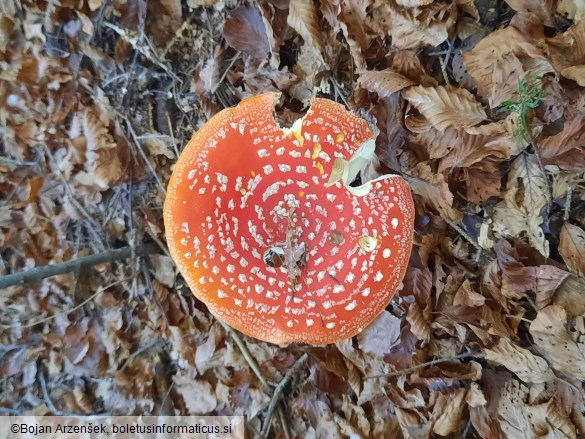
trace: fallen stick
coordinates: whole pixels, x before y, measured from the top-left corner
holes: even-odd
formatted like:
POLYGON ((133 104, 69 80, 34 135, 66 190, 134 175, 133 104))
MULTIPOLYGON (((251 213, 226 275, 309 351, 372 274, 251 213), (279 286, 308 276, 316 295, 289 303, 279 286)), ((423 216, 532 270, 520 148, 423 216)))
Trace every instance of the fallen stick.
POLYGON ((143 256, 153 252, 159 248, 156 244, 151 243, 134 248, 128 247, 114 250, 110 250, 56 264, 37 267, 23 272, 0 276, 0 289, 35 281, 71 272, 83 267, 112 262, 118 260, 131 258, 137 256, 143 256))

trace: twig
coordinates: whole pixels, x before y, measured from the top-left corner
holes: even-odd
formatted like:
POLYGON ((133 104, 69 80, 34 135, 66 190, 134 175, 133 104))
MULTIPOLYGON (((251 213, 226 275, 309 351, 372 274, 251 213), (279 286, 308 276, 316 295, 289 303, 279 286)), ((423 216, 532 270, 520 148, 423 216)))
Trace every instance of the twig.
MULTIPOLYGON (((126 281, 130 278, 125 278, 114 282, 104 287, 100 287, 95 293, 77 305, 71 308, 47 317, 36 320, 28 321, 28 323, 20 325, 20 328, 28 328, 54 319, 60 316, 67 315, 79 309, 89 302, 96 298, 99 294, 113 286, 126 281)), ((0 328, 5 329, 10 329, 15 325, 10 325, 0 324, 0 328)))
POLYGON ((236 331, 231 327, 222 321, 218 319, 219 322, 230 335, 238 347, 243 356, 248 363, 250 367, 261 383, 266 389, 270 388, 269 384, 263 376, 254 359, 245 345, 242 339, 236 331))
POLYGON ((570 212, 572 197, 573 190, 572 186, 568 186, 566 195, 566 199, 564 212, 563 217, 564 222, 566 222, 569 220, 570 212))
POLYGON ((133 35, 128 31, 115 25, 115 24, 103 21, 103 25, 113 30, 124 40, 132 46, 135 50, 139 52, 154 64, 162 69, 177 82, 182 82, 158 56, 152 48, 150 41, 146 38, 148 45, 144 45, 141 40, 144 38, 133 35))
MULTIPOLYGON (((262 374, 255 360, 250 353, 239 334, 232 328, 228 325, 222 321, 218 319, 219 322, 230 335, 238 347, 244 358, 247 362, 252 370, 259 380, 262 385, 266 390, 270 390, 270 386, 262 374)), ((278 407, 278 414, 280 419, 283 424, 283 430, 288 430, 284 424, 286 418, 283 411, 281 407, 278 407)))
POLYGON ((464 358, 471 357, 478 357, 483 358, 484 354, 480 352, 471 352, 469 353, 465 353, 449 357, 442 358, 423 363, 412 367, 385 374, 378 375, 366 377, 364 378, 365 380, 382 378, 387 377, 392 377, 401 375, 407 373, 429 366, 445 362, 452 361, 464 358))
POLYGON ((127 128, 128 132, 130 135, 147 166, 150 172, 153 176, 162 192, 166 197, 166 189, 159 177, 158 174, 150 162, 148 158, 141 145, 137 135, 130 121, 124 114, 117 112, 118 116, 125 121, 127 128))
POLYGON ((547 203, 546 218, 544 218, 545 222, 549 220, 552 209, 553 194, 552 187, 547 175, 536 141, 530 132, 529 136, 531 144, 532 144, 535 156, 537 160, 539 168, 545 180, 547 189, 547 203))
POLYGON ((272 418, 285 388, 292 379, 294 374, 301 368, 308 359, 308 354, 304 353, 295 363, 291 369, 286 374, 276 387, 274 390, 272 398, 270 402, 262 430, 260 434, 260 439, 266 439, 270 431, 272 418))
POLYGON ((134 248, 130 247, 114 250, 110 250, 84 257, 57 264, 38 267, 22 272, 6 275, 0 277, 0 289, 22 284, 62 274, 68 273, 83 267, 112 262, 121 259, 126 259, 137 256, 143 256, 153 252, 158 248, 157 245, 151 243, 134 248))
POLYGON ((484 251, 480 245, 474 241, 474 240, 466 231, 457 224, 448 218, 446 217, 442 217, 446 222, 462 236, 474 247, 480 252, 484 251))
POLYGON ((38 162, 22 161, 16 160, 5 157, 0 157, 0 163, 5 164, 17 166, 28 167, 33 167, 38 165, 38 162))

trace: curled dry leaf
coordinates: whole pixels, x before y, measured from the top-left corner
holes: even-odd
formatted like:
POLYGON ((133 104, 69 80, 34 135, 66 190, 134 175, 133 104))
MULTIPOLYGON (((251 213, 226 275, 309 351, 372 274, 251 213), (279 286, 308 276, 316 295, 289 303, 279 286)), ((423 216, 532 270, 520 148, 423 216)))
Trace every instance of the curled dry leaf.
POLYGON ((539 141, 537 144, 542 160, 545 165, 554 165, 565 171, 583 169, 585 166, 585 119, 579 116, 572 119, 565 121, 563 130, 559 133, 539 141))
POLYGON ((357 336, 358 344, 362 350, 375 356, 382 356, 390 352, 392 348, 400 339, 401 320, 385 310, 377 319, 357 336))
POLYGON ((442 86, 434 87, 413 86, 403 91, 405 99, 413 105, 439 130, 443 132, 448 128, 464 128, 474 126, 486 119, 487 116, 481 105, 470 92, 464 89, 454 88, 447 88, 442 86))
POLYGON ((557 8, 557 12, 570 19, 577 21, 581 20, 585 15, 585 2, 582 0, 559 0, 557 8))
POLYGON ((528 212, 539 214, 544 207, 548 204, 548 199, 547 178, 538 164, 538 160, 535 154, 520 154, 514 161, 508 178, 509 182, 517 183, 522 181, 523 204, 528 212))
POLYGON ((547 241, 541 226, 543 219, 539 214, 527 210, 523 205, 519 204, 516 197, 519 188, 511 188, 505 195, 504 200, 496 205, 491 216, 493 230, 502 236, 511 237, 525 236, 529 241, 543 256, 548 257, 549 253, 549 242, 547 241))
POLYGON ((270 47, 264 23, 260 11, 254 7, 238 7, 228 13, 223 30, 224 37, 230 46, 246 54, 258 59, 265 59, 270 51, 270 47))
POLYGON ((448 395, 444 394, 440 395, 432 414, 436 411, 437 405, 441 405, 438 418, 436 420, 433 426, 433 432, 441 436, 447 436, 452 433, 456 432, 461 421, 461 417, 465 406, 464 401, 466 393, 466 389, 462 388, 456 391, 454 395, 448 395), (442 404, 438 404, 441 399, 445 402, 442 404))
POLYGON ((518 85, 520 80, 544 75, 555 71, 542 52, 529 42, 526 36, 512 26, 492 33, 487 37, 483 39, 470 51, 463 54, 464 63, 467 70, 477 83, 479 95, 488 99, 492 108, 500 105, 506 100, 516 98, 518 91, 518 85))
POLYGON ((433 207, 442 215, 455 222, 459 222, 463 218, 463 213, 453 208, 453 196, 443 174, 434 174, 428 164, 424 163, 419 163, 412 171, 412 177, 406 177, 409 183, 413 192, 422 197, 425 204, 433 207))
POLYGON ((358 80, 358 84, 367 89, 368 91, 377 93, 381 97, 387 97, 405 88, 414 84, 414 82, 395 71, 389 69, 382 71, 362 71, 358 80))
POLYGON ((565 222, 561 231, 560 237, 559 252, 569 269, 576 274, 585 277, 585 231, 579 227, 565 222))
POLYGON ((498 416, 501 428, 504 433, 506 438, 511 439, 526 439, 527 433, 531 431, 526 414, 526 402, 528 395, 528 388, 515 380, 510 380, 505 385, 504 389, 502 390, 498 408, 498 416))
POLYGON ((320 16, 315 2, 308 0, 290 0, 289 7, 289 12, 287 20, 288 24, 299 33, 307 45, 312 48, 319 58, 322 58, 325 48, 321 33, 320 16))
POLYGON ((526 383, 543 383, 554 379, 554 374, 544 359, 534 355, 528 350, 512 344, 509 340, 502 338, 495 346, 490 349, 485 349, 486 359, 490 362, 506 367, 510 371, 515 373, 520 379, 526 383))
POLYGON ((530 333, 538 350, 545 356, 553 368, 574 378, 581 381, 585 380, 585 341, 583 341, 583 334, 571 333, 567 330, 567 314, 565 310, 559 306, 553 305, 543 309, 538 312, 537 316, 530 326, 530 333))
POLYGON ((545 403, 526 407, 527 413, 533 432, 537 433, 539 437, 563 438, 570 439, 575 439, 577 436, 576 428, 571 419, 560 412, 556 402, 552 399, 545 403))

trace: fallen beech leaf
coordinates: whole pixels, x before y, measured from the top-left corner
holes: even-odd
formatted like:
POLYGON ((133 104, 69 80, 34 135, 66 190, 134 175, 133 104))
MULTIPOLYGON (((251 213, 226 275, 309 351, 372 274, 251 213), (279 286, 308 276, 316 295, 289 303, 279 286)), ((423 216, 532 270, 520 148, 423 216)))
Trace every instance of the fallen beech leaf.
POLYGON ((503 101, 516 98, 518 94, 518 85, 520 80, 543 75, 554 72, 552 65, 540 50, 530 43, 527 36, 523 35, 520 31, 513 27, 509 27, 491 33, 477 44, 471 51, 463 53, 463 58, 466 69, 475 80, 478 87, 478 94, 488 99, 492 108, 500 105, 503 101))
POLYGON ((554 26, 552 19, 552 17, 556 3, 550 0, 506 0, 506 3, 514 10, 518 12, 523 11, 528 11, 536 15, 542 23, 548 26, 554 26))
POLYGON ((368 49, 369 43, 372 38, 370 30, 367 25, 370 20, 367 14, 367 10, 373 2, 373 0, 340 0, 341 10, 338 17, 343 34, 349 46, 352 57, 358 69, 366 69, 366 66, 363 53, 368 49))
POLYGON ((536 356, 526 349, 513 345, 509 340, 502 338, 493 348, 484 350, 486 357, 488 361, 505 367, 516 374, 520 379, 526 383, 543 383, 554 379, 554 374, 544 359, 536 356))
POLYGON ((559 0, 557 8, 557 12, 561 14, 571 20, 578 21, 585 17, 585 0, 559 0))
POLYGON ((361 332, 357 337, 358 343, 362 351, 369 353, 375 356, 382 356, 388 353, 391 349, 400 340, 400 332, 401 320, 385 310, 375 321, 361 332))
POLYGON ((157 254, 153 254, 149 256, 153 266, 155 278, 164 285, 172 288, 175 282, 176 272, 176 265, 170 257, 163 255, 157 254))
POLYGON ((509 175, 509 181, 514 182, 521 181, 523 184, 523 204, 528 212, 539 214, 543 208, 547 205, 548 201, 547 178, 544 174, 539 166, 536 155, 532 154, 521 154, 516 158, 512 164, 512 168, 509 175))
POLYGON ((571 66, 564 69, 560 72, 563 76, 576 82, 581 86, 585 86, 585 65, 580 65, 578 66, 571 66))
POLYGON ((575 426, 569 417, 562 414, 557 407, 557 403, 553 398, 547 402, 542 404, 526 407, 528 418, 531 424, 533 432, 537 433, 539 437, 562 438, 573 439, 577 438, 577 434, 575 426))
POLYGON ((217 399, 215 393, 212 388, 210 383, 202 380, 198 380, 191 377, 187 371, 179 371, 172 377, 175 384, 175 389, 183 399, 188 413, 194 415, 211 414, 217 405, 217 399))
POLYGON ((443 174, 434 174, 428 164, 424 163, 419 163, 412 171, 412 177, 406 177, 414 193, 421 196, 426 204, 432 206, 441 214, 455 222, 459 222, 463 218, 463 213, 453 208, 453 195, 450 190, 443 174))
MULTIPOLYGON (((446 395, 446 394, 439 395, 439 400, 443 397, 444 403, 440 409, 439 415, 433 426, 433 432, 441 436, 446 436, 457 431, 465 405, 463 402, 466 394, 466 389, 462 388, 457 390, 455 394, 446 395)), ((435 407, 433 410, 433 416, 435 413, 435 407)), ((438 400, 436 404, 437 406, 439 404, 438 400)))
POLYGON ((493 230, 505 237, 516 237, 524 235, 529 241, 543 256, 548 257, 549 253, 549 244, 541 227, 543 220, 542 216, 535 213, 527 211, 525 207, 519 205, 516 199, 516 194, 519 188, 512 188, 506 194, 503 201, 497 204, 491 217, 493 230))
MULTIPOLYGON (((434 2, 427 6, 411 8, 396 6, 389 2, 376 2, 376 7, 371 11, 379 34, 392 36, 392 44, 399 49, 415 49, 426 45, 438 46, 449 38, 449 31, 456 23, 458 10, 455 3, 446 3, 434 2)), ((400 0, 414 4, 418 0, 400 0)))
POLYGON ((414 82, 400 74, 392 70, 385 70, 383 71, 365 71, 361 72, 357 82, 369 91, 377 93, 381 97, 386 97, 394 93, 414 84, 414 82))
POLYGON ((486 405, 487 401, 478 383, 472 382, 465 397, 465 401, 470 407, 474 408, 486 405))
POLYGON ((289 7, 289 12, 287 20, 288 24, 300 35, 308 46, 312 48, 319 58, 321 58, 325 48, 321 33, 320 16, 315 2, 308 0, 290 0, 289 7))
POLYGON ((585 118, 579 116, 572 119, 565 121, 563 129, 560 133, 541 140, 537 143, 540 154, 545 165, 555 165, 564 170, 582 170, 585 166, 585 118))
POLYGON ((560 306, 567 311, 568 318, 572 319, 580 315, 585 315, 585 301, 583 301, 583 291, 585 291, 585 278, 581 278, 574 275, 568 275, 560 284, 556 290, 552 302, 553 304, 560 306))
POLYGON ((525 439, 533 436, 526 436, 531 430, 529 423, 526 416, 526 400, 528 396, 528 389, 516 380, 509 380, 501 391, 501 395, 498 408, 498 416, 501 428, 507 439, 525 439))
POLYGON ((572 272, 583 277, 585 276, 585 232, 579 227, 565 222, 561 231, 560 237, 559 252, 566 264, 572 272))
POLYGON ((434 87, 413 86, 403 91, 405 99, 415 106, 438 130, 444 131, 448 128, 462 128, 474 126, 486 119, 487 116, 481 105, 471 93, 464 89, 456 88, 447 88, 442 86, 434 87))
POLYGON ((269 43, 266 32, 266 28, 263 22, 260 11, 254 7, 238 7, 228 13, 223 30, 223 34, 228 44, 235 49, 258 59, 263 59, 268 56, 270 49, 269 43))
POLYGON ((530 333, 534 339, 535 346, 547 359, 554 369, 569 375, 578 380, 585 381, 585 342, 582 335, 579 340, 578 334, 573 334, 566 330, 567 320, 567 315, 565 310, 559 306, 553 305, 540 310, 530 326, 530 333))

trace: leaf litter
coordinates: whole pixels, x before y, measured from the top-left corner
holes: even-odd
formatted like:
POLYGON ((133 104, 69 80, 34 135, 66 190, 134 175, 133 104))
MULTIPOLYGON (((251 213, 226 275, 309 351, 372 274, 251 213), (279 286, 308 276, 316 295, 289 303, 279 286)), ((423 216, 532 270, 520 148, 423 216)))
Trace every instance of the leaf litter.
POLYGON ((580 0, 552 2, 508 0, 506 4, 489 1, 263 0, 256 2, 179 0, 109 2, 98 0, 53 3, 8 0, 0 5, 0 114, 2 138, 0 161, 0 275, 20 272, 126 246, 135 248, 152 241, 161 249, 154 254, 105 263, 4 289, 0 295, 0 371, 4 390, 0 404, 1 414, 209 414, 244 415, 249 436, 259 436, 270 403, 273 383, 278 383, 305 352, 309 358, 285 389, 284 417, 275 416, 276 437, 475 437, 479 438, 578 437, 585 435, 585 279, 585 8, 580 0), (375 131, 379 173, 401 173, 411 184, 417 208, 415 245, 404 284, 387 310, 357 337, 326 347, 274 346, 244 337, 243 343, 265 377, 260 379, 236 341, 189 292, 166 253, 162 220, 163 193, 177 155, 195 130, 217 111, 264 91, 280 91, 283 97, 277 116, 290 123, 300 116, 314 95, 335 99, 367 119, 375 131))

